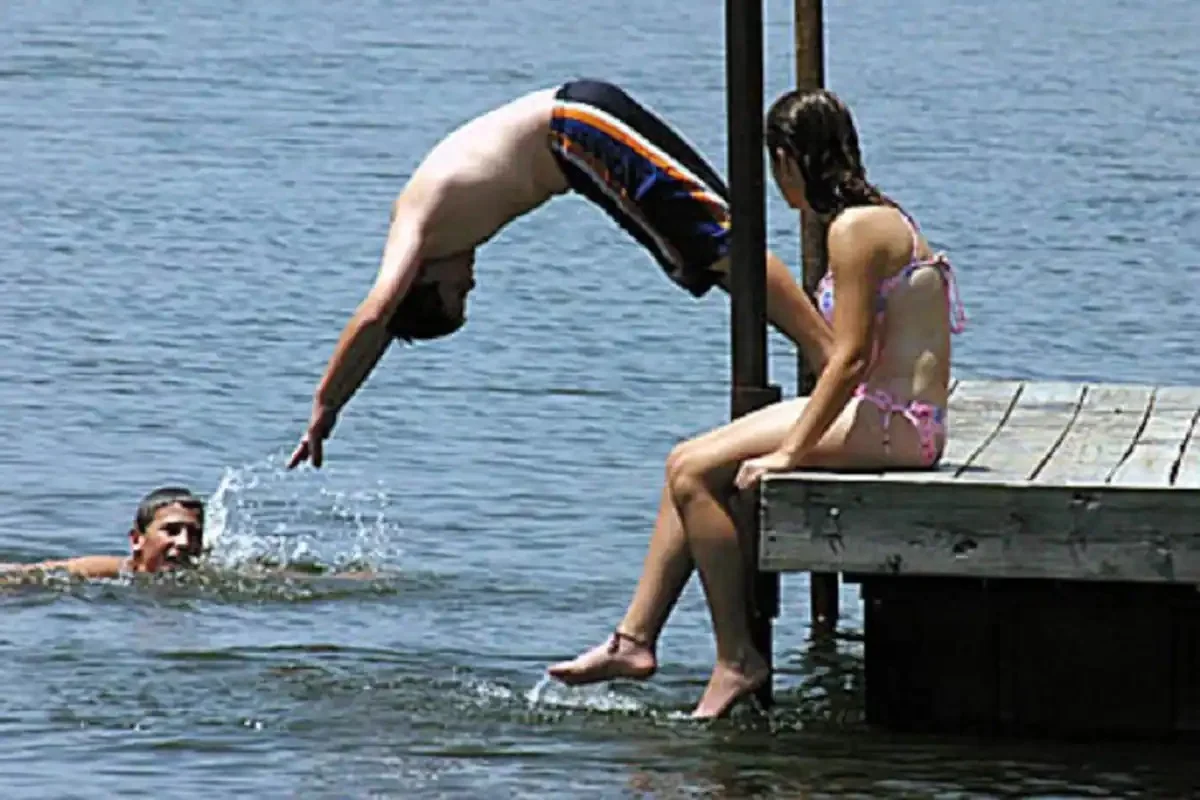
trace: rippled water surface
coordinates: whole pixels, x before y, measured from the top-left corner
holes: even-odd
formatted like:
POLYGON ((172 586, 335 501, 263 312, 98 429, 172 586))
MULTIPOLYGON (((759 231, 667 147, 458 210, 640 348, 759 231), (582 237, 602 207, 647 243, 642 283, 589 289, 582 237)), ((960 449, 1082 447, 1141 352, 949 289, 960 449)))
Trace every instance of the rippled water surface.
MULTIPOLYGON (((1187 763, 1162 750, 1036 747, 891 738, 862 730, 860 601, 844 589, 844 636, 835 654, 807 648, 807 586, 800 575, 784 580, 779 711, 769 723, 746 717, 702 727, 686 721, 714 655, 701 594, 693 584, 663 637, 664 670, 650 685, 567 690, 543 682, 544 665, 600 638, 620 616, 640 569, 668 447, 727 417, 728 303, 719 295, 697 302, 673 289, 633 243, 580 198, 561 199, 509 228, 481 253, 470 325, 449 341, 392 352, 341 421, 325 471, 283 474, 279 466, 303 427, 313 386, 344 321, 373 277, 392 199, 423 153, 454 124, 523 92, 584 74, 615 80, 661 113, 726 171, 721 3, 333 3, 14 0, 0 10, 0 463, 0 561, 121 550, 137 497, 155 483, 184 480, 211 498, 215 566, 186 580, 12 586, 0 592, 0 777, 4 797, 436 797, 1183 797, 1193 784, 1187 763), (329 567, 368 565, 380 575, 364 582, 325 574, 285 577, 255 566, 279 559, 329 567)), ((871 176, 918 215, 931 238, 954 255, 971 321, 955 352, 960 376, 1195 381, 1200 194, 1196 110, 1200 105, 1200 6, 1191 0, 1065 4, 860 1, 827 8, 829 81, 856 111, 871 176)), ((791 5, 769 0, 768 99, 791 78, 791 5)), ((796 221, 772 194, 769 227, 773 247, 795 261, 796 221)), ((793 390, 793 354, 773 337, 772 376, 793 390)))

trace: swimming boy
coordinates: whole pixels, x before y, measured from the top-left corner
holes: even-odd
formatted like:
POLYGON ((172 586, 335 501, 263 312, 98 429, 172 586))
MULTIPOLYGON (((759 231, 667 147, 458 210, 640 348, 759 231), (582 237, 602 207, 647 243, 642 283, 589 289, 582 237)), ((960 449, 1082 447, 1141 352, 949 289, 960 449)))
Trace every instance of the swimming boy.
POLYGON ((133 527, 129 531, 129 555, 92 555, 28 564, 0 564, 0 573, 44 571, 64 571, 77 578, 114 578, 131 573, 158 573, 191 566, 203 554, 204 518, 204 504, 189 490, 183 487, 167 486, 153 490, 142 499, 136 511, 133 527))

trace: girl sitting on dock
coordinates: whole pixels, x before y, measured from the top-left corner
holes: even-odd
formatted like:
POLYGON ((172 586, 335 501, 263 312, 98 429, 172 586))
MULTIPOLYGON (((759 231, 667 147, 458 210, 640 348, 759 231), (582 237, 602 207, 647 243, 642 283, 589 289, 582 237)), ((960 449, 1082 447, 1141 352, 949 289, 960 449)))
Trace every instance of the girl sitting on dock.
POLYGON ((778 402, 676 446, 667 458, 665 486, 643 573, 625 617, 604 643, 548 670, 555 679, 574 685, 620 678, 646 679, 657 671, 656 641, 694 568, 698 566, 713 620, 718 660, 693 717, 717 717, 770 678, 767 662, 751 643, 742 558, 729 503, 738 491, 752 488, 766 473, 807 468, 842 470, 935 467, 946 444, 945 418, 950 372, 950 334, 960 332, 966 320, 949 260, 932 251, 913 218, 867 180, 851 112, 832 91, 794 91, 777 98, 766 117, 766 138, 774 181, 790 206, 819 215, 827 226, 829 271, 818 286, 817 304, 832 326, 834 343, 811 397, 778 402))

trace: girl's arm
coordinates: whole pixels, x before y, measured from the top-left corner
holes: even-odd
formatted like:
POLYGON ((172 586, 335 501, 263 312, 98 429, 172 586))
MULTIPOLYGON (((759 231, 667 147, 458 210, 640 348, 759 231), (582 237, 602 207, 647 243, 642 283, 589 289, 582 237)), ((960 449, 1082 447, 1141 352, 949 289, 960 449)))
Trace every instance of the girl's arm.
POLYGON ((831 225, 828 240, 829 262, 835 290, 835 301, 832 326, 832 344, 828 360, 804 409, 779 448, 791 467, 799 466, 804 458, 818 443, 852 397, 855 387, 864 379, 871 360, 875 330, 877 296, 883 268, 887 258, 886 239, 878 234, 878 219, 871 209, 846 213, 831 225))

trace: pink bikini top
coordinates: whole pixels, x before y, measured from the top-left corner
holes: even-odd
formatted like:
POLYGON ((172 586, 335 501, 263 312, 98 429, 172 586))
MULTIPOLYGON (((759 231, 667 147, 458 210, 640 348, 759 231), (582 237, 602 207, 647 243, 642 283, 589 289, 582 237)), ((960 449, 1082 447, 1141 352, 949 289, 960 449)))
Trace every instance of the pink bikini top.
MULTIPOLYGON (((956 335, 965 329, 966 315, 952 266, 944 253, 937 253, 927 259, 918 259, 919 237, 917 223, 908 213, 898 208, 912 231, 913 247, 911 260, 901 271, 883 281, 878 290, 876 306, 877 319, 881 318, 886 308, 886 297, 899 285, 910 277, 917 269, 928 266, 937 268, 944 278, 947 306, 951 316, 950 329, 956 335)), ((831 321, 834 307, 834 288, 831 274, 827 272, 817 286, 817 300, 819 309, 826 320, 831 321)), ((877 338, 872 364, 879 352, 880 344, 877 338)))

